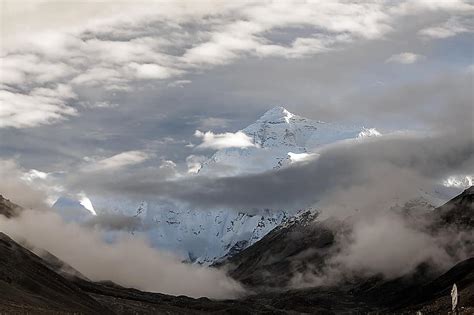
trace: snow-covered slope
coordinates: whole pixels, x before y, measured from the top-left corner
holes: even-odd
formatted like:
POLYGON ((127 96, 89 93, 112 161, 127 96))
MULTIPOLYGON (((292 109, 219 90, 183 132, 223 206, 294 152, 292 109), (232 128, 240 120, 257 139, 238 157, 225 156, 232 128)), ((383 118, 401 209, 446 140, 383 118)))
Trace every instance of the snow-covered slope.
POLYGON ((62 196, 54 203, 52 207, 56 209, 61 216, 65 221, 83 222, 89 219, 90 217, 95 215, 95 211, 93 211, 93 208, 89 199, 87 199, 87 204, 82 200, 77 200, 70 197, 62 196))
POLYGON ((267 210, 257 214, 251 214, 226 210, 170 210, 166 211, 152 211, 151 219, 158 227, 149 231, 149 235, 153 245, 162 248, 179 253, 185 260, 206 264, 210 264, 230 252, 241 250, 251 245, 260 239, 274 228, 287 220, 287 214, 282 211, 275 212, 267 210))
MULTIPOLYGON (((285 222, 293 214, 283 211, 261 210, 252 212, 252 214, 226 209, 199 210, 186 208, 173 202, 164 200, 148 200, 136 201, 119 198, 105 198, 101 196, 89 196, 98 215, 108 213, 140 217, 143 223, 142 230, 133 233, 146 235, 154 246, 180 254, 186 260, 200 263, 209 264, 226 255, 230 255, 253 244, 274 228, 285 222)), ((311 155, 312 151, 323 145, 346 139, 380 135, 376 130, 357 127, 350 127, 313 120, 295 115, 281 107, 275 107, 267 112, 254 123, 241 130, 254 140, 255 147, 239 148, 228 148, 219 150, 206 162, 202 166, 197 176, 224 176, 260 172, 281 167, 306 158, 311 155)), ((56 207, 60 209, 65 202, 57 202, 56 207)))
MULTIPOLYGON (((242 249, 253 244, 277 226, 285 222, 288 218, 288 214, 284 211, 275 211, 267 210, 257 211, 251 214, 227 209, 192 209, 186 208, 174 202, 163 200, 133 201, 128 199, 114 198, 105 198, 97 196, 91 198, 98 215, 105 214, 123 215, 140 219, 142 223, 136 230, 130 230, 128 225, 124 231, 146 237, 154 247, 166 250, 177 254, 185 261, 203 264, 210 264, 238 248, 242 249)), ((107 237, 113 239, 114 232, 108 232, 107 237)))

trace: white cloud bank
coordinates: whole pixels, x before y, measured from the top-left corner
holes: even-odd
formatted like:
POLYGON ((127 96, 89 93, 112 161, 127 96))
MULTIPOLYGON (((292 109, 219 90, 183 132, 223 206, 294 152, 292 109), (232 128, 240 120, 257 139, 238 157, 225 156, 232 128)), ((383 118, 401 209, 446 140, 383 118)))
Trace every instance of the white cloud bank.
POLYGON ((102 159, 94 162, 92 164, 88 165, 83 169, 86 171, 115 170, 127 166, 141 163, 145 161, 151 157, 148 153, 141 151, 126 151, 107 158, 102 159))
POLYGON ((461 33, 470 32, 474 31, 474 24, 471 19, 470 21, 457 18, 451 18, 445 22, 441 24, 426 28, 423 29, 418 32, 421 35, 429 38, 438 39, 446 38, 454 36, 461 33))
POLYGON ((241 148, 256 147, 257 145, 253 143, 252 139, 242 131, 239 131, 235 133, 228 132, 219 134, 216 134, 210 131, 206 132, 202 132, 196 129, 195 136, 202 139, 202 143, 195 148, 200 149, 213 149, 236 148, 241 148))
POLYGON ((46 250, 63 260, 92 280, 97 281, 110 280, 124 286, 137 288, 142 290, 177 295, 186 295, 194 297, 233 298, 244 292, 238 283, 230 278, 221 270, 183 263, 175 256, 152 248, 146 240, 130 235, 123 234, 122 238, 112 244, 104 241, 99 231, 80 226, 73 223, 66 223, 54 212, 45 211, 25 210, 18 218, 10 219, 0 216, 0 230, 18 241, 26 240, 29 245, 41 256, 42 250, 46 250))
POLYGON ((17 92, 6 90, 0 90, 0 128, 5 127, 23 128, 28 127, 32 127, 44 124, 48 124, 62 120, 69 116, 73 116, 78 113, 75 109, 67 105, 67 101, 76 97, 76 96, 68 86, 62 85, 58 85, 55 89, 47 88, 36 88, 27 93, 17 92))

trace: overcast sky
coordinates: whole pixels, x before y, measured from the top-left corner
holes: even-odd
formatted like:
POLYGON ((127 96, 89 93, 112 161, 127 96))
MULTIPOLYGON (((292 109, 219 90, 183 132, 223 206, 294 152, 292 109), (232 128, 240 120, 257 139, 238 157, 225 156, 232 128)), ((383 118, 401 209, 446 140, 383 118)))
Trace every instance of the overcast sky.
POLYGON ((284 106, 292 112, 313 119, 363 125, 385 132, 397 130, 420 130, 433 134, 440 131, 461 132, 471 138, 473 133, 474 5, 473 1, 368 1, 364 3, 345 1, 164 1, 28 1, 2 0, 0 98, 0 159, 13 159, 20 168, 69 174, 80 168, 92 172, 96 169, 125 169, 133 167, 136 174, 161 166, 160 172, 175 168, 185 168, 190 155, 212 155, 212 149, 196 152, 196 148, 203 140, 196 131, 220 133, 236 132, 250 124, 271 107, 284 106))

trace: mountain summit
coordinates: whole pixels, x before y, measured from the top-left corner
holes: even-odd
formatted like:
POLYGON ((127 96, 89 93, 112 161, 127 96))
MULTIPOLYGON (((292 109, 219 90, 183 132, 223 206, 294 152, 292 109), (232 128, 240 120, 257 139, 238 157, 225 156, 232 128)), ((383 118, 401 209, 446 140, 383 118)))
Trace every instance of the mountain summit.
POLYGON ((252 124, 241 130, 250 137, 256 146, 243 148, 229 148, 218 150, 201 168, 200 173, 209 176, 229 176, 260 172, 281 167, 305 158, 321 146, 343 140, 363 137, 381 135, 375 130, 357 126, 348 126, 332 123, 326 123, 318 120, 314 120, 293 114, 284 107, 276 106, 267 111, 252 124))
POLYGON ((291 118, 295 117, 295 115, 290 112, 285 108, 280 106, 276 106, 264 113, 257 121, 284 122, 289 123, 291 118))

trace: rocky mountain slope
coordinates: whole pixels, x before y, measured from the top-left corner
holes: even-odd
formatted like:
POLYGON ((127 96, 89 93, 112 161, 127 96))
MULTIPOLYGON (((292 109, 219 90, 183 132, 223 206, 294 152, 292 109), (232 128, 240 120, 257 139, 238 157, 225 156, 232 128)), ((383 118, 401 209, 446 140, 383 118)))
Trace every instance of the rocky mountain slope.
POLYGON ((93 314, 110 314, 110 311, 74 285, 68 280, 49 268, 42 259, 23 247, 19 245, 3 233, 0 234, 0 313, 33 313, 37 314, 55 312, 71 312, 93 314))
POLYGON ((13 203, 9 200, 0 195, 0 215, 2 215, 8 218, 9 218, 16 215, 18 212, 20 208, 20 207, 13 203))
MULTIPOLYGON (((440 207, 423 213, 427 231, 435 237, 453 233, 459 236, 455 244, 447 243, 445 250, 454 255, 455 247, 462 247, 465 255, 470 258, 460 263, 452 270, 443 275, 441 270, 432 267, 431 262, 421 263, 414 272, 401 277, 387 280, 383 277, 377 275, 368 277, 355 275, 349 278, 344 278, 333 285, 313 283, 319 288, 303 289, 310 297, 310 292, 342 291, 350 292, 351 298, 366 303, 377 309, 381 308, 388 312, 408 308, 413 310, 422 308, 429 312, 436 313, 449 310, 449 290, 455 281, 461 289, 465 305, 472 308, 474 304, 474 264, 474 236, 472 232, 474 228, 474 187, 470 187, 456 197, 440 207)), ((338 242, 342 235, 349 234, 351 226, 345 222, 330 219, 319 222, 317 212, 307 211, 272 231, 255 244, 230 258, 222 264, 229 270, 229 274, 257 292, 271 292, 278 288, 292 287, 297 276, 316 274, 325 268, 331 257, 339 251, 338 242)))

